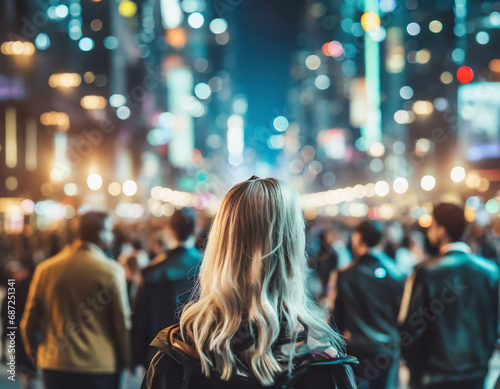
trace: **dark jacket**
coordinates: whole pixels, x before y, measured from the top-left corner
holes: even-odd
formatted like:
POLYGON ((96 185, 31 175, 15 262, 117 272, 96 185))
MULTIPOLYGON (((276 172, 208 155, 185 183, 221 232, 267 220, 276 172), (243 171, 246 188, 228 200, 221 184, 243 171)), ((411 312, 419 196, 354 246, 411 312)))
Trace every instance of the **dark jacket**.
POLYGON ((196 249, 181 246, 171 251, 167 252, 165 258, 159 261, 155 260, 142 271, 143 280, 133 306, 132 327, 132 341, 133 363, 148 366, 153 355, 148 346, 160 330, 178 322, 177 310, 188 300, 190 292, 194 284, 194 280, 198 267, 201 263, 201 253, 196 249))
POLYGON ((195 349, 180 340, 178 324, 160 331, 151 344, 157 351, 142 382, 141 389, 260 389, 264 388, 275 389, 285 389, 289 388, 300 389, 310 388, 321 389, 355 389, 356 385, 350 365, 358 363, 354 357, 340 356, 333 358, 324 358, 322 354, 312 353, 296 358, 295 369, 290 377, 286 372, 276 378, 275 385, 264 387, 254 377, 233 374, 229 381, 220 380, 220 374, 213 370, 211 370, 209 379, 202 374, 200 362, 195 349))
POLYGON ((318 251, 315 256, 310 256, 309 266, 317 272, 319 280, 320 280, 322 289, 321 293, 325 293, 327 288, 330 273, 336 269, 338 265, 338 256, 335 250, 331 246, 324 242, 322 242, 318 251))
POLYGON ((374 357, 381 353, 386 354, 394 358, 400 354, 397 348, 398 336, 397 319, 404 287, 404 277, 389 257, 382 252, 373 251, 369 254, 364 255, 347 268, 339 272, 337 283, 337 294, 334 307, 333 317, 340 332, 347 338, 348 344, 347 351, 359 359, 374 357))
POLYGON ((429 261, 417 267, 406 285, 400 316, 402 352, 410 369, 413 382, 417 385, 442 382, 471 380, 484 378, 487 374, 488 364, 498 338, 499 318, 499 270, 496 264, 479 256, 459 251, 452 251, 442 256, 429 261))

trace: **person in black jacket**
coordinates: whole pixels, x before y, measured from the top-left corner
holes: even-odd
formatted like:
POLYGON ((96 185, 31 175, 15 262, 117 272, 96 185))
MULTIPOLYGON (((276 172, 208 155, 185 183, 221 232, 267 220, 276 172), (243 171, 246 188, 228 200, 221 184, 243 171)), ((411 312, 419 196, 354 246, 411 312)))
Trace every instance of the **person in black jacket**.
POLYGON ((193 213, 188 209, 175 210, 169 222, 164 228, 169 249, 154 259, 142 271, 142 282, 140 286, 133 306, 132 325, 132 342, 133 364, 147 367, 153 355, 148 346, 158 332, 162 329, 178 322, 177 310, 188 300, 193 284, 193 280, 201 259, 201 254, 196 248, 188 246, 187 242, 193 234, 195 222, 193 213))
POLYGON ((396 387, 396 380, 399 358, 397 319, 404 286, 404 277, 392 260, 377 247, 381 242, 383 235, 383 227, 380 222, 364 221, 355 230, 352 235, 352 247, 355 260, 350 266, 338 273, 336 297, 334 303, 333 318, 338 328, 348 341, 348 352, 357 358, 361 362, 355 369, 359 388, 383 389, 396 387))
POLYGON ((231 188, 224 198, 210 230, 205 253, 193 298, 183 310, 179 324, 160 331, 151 344, 156 353, 142 382, 141 389, 195 389, 216 388, 225 389, 276 388, 355 389, 355 381, 350 365, 356 363, 355 359, 344 354, 342 338, 326 322, 320 309, 313 302, 306 289, 308 265, 305 255, 305 226, 297 193, 283 183, 273 178, 261 179, 255 176, 231 188))
POLYGON ((440 254, 417 267, 406 285, 399 320, 401 328, 400 339, 403 353, 411 373, 412 388, 467 389, 482 389, 488 369, 488 362, 493 352, 499 333, 499 270, 495 263, 472 253, 468 245, 461 241, 466 225, 463 208, 453 204, 443 203, 435 207, 433 213, 433 221, 428 231, 428 239, 438 247, 440 254))
POLYGON ((338 263, 338 257, 337 253, 333 247, 335 240, 335 231, 329 228, 327 228, 319 234, 319 247, 315 255, 311 256, 310 261, 310 267, 316 271, 321 285, 321 297, 326 295, 327 288, 329 279, 332 272, 337 269, 338 263))

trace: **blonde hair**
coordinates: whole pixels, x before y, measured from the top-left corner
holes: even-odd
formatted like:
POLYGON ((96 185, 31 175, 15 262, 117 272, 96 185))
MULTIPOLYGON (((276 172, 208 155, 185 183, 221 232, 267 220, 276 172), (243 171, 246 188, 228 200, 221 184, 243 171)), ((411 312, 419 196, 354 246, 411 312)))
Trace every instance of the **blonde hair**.
MULTIPOLYGON (((286 325, 286 333, 295 344, 301 323, 335 347, 342 346, 342 338, 323 320, 321 310, 314 304, 306 289, 306 280, 308 269, 305 253, 305 226, 297 193, 284 183, 273 178, 261 179, 255 176, 234 186, 223 199, 210 231, 206 250, 193 300, 183 310, 180 321, 180 327, 183 340, 194 345, 199 355, 203 374, 209 377, 211 367, 220 372, 222 380, 229 380, 239 358, 231 349, 231 341, 246 313, 250 324, 256 326, 258 335, 251 353, 249 367, 254 376, 264 385, 273 384, 275 375, 287 369, 276 360, 272 352, 272 347, 280 332, 280 325, 286 325)), ((290 348, 288 370, 292 370, 293 348, 290 348)))

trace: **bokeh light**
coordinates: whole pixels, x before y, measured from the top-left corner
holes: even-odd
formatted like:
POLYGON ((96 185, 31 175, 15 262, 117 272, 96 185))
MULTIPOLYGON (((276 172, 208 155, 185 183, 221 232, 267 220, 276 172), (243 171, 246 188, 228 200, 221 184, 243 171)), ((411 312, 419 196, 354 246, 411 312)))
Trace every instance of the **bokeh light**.
POLYGON ((90 174, 87 179, 87 184, 90 189, 95 191, 100 189, 102 186, 103 182, 102 178, 99 174, 95 173, 91 174, 90 174))
POLYGON ((429 30, 434 33, 438 33, 442 31, 443 26, 441 22, 437 20, 434 20, 429 23, 429 30))
POLYGON ((132 196, 136 194, 137 192, 137 185, 135 181, 131 180, 128 180, 124 182, 122 188, 123 193, 127 196, 132 196))
POLYGON ((457 71, 457 78, 459 82, 464 83, 470 83, 472 80, 474 76, 474 72, 473 71, 470 67, 466 66, 461 66, 457 71))
POLYGON ((37 49, 41 50, 45 50, 49 48, 51 43, 49 38, 47 34, 43 33, 40 33, 36 36, 35 41, 35 45, 37 49))
POLYGON ((481 31, 477 33, 475 37, 477 43, 481 45, 485 45, 489 42, 490 38, 490 37, 488 33, 484 31, 481 31))
POLYGON ((128 0, 124 0, 120 2, 118 9, 119 13, 123 16, 129 18, 135 15, 137 11, 137 4, 133 1, 128 0))
POLYGON ((198 12, 197 12, 190 14, 188 18, 188 25, 194 29, 198 29, 202 27, 204 23, 204 18, 202 14, 198 12))
POLYGON ((464 180, 466 176, 466 172, 464 168, 460 166, 455 166, 451 171, 450 176, 453 181, 458 183, 463 181, 464 180))
POLYGON ((321 64, 321 59, 316 55, 311 55, 307 57, 305 61, 306 66, 311 70, 315 70, 319 68, 321 64))
POLYGON ((421 29, 419 24, 415 22, 412 22, 408 24, 406 29, 409 35, 414 36, 418 35, 420 33, 421 29))
POLYGON ((436 182, 435 178, 431 175, 425 175, 421 180, 421 186, 425 191, 429 191, 435 188, 436 182))
POLYGON ((406 193, 409 187, 409 184, 407 180, 407 179, 401 177, 396 179, 395 179, 393 183, 393 188, 396 193, 401 194, 406 193))
POLYGON ((94 42, 91 38, 87 37, 83 38, 79 41, 79 47, 81 50, 86 52, 92 50, 94 47, 94 42))
POLYGON ((390 188, 389 184, 385 181, 378 181, 375 185, 375 192, 377 196, 383 197, 387 195, 389 193, 390 189, 390 188))
POLYGON ((204 83, 200 83, 196 85, 194 91, 196 96, 200 99, 205 100, 203 99, 208 99, 211 95, 211 90, 208 84, 204 83))
POLYGON ((226 20, 222 18, 216 18, 211 21, 209 27, 210 31, 215 34, 220 34, 224 33, 227 29, 228 28, 228 24, 226 20))
POLYGON ((451 72, 446 71, 442 73, 441 73, 440 77, 440 81, 444 84, 450 84, 453 80, 453 76, 451 72))
POLYGON ((361 24, 362 28, 366 31, 370 31, 380 27, 381 23, 380 18, 377 14, 370 12, 366 12, 362 15, 361 20, 361 24))
POLYGON ((400 90, 400 95, 403 99, 408 100, 412 98, 414 93, 413 89, 409 86, 402 86, 400 90))
POLYGON ((289 122, 287 118, 283 116, 279 116, 275 118, 273 122, 273 125, 276 130, 281 132, 286 131, 289 125, 289 122))
POLYGON ((329 88, 331 82, 329 77, 325 75, 320 75, 316 77, 315 81, 315 85, 318 89, 323 90, 325 90, 329 88))

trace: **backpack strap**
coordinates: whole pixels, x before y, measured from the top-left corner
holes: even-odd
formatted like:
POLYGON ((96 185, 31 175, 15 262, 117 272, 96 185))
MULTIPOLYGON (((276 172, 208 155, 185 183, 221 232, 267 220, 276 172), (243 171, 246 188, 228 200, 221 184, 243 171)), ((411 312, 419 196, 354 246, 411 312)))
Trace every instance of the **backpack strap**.
POLYGON ((157 383, 160 378, 161 380, 162 373, 164 369, 165 365, 163 359, 166 355, 160 350, 155 354, 143 379, 140 389, 151 389, 157 387, 157 383))
POLYGON ((276 381, 274 387, 282 389, 292 389, 305 374, 311 366, 332 366, 332 379, 335 384, 335 388, 356 388, 354 374, 351 365, 355 365, 359 363, 355 357, 348 356, 322 361, 314 362, 314 357, 310 354, 297 363, 291 374, 284 374, 282 378, 276 381))
POLYGON ((194 368, 194 362, 192 357, 172 346, 171 338, 175 333, 179 327, 178 324, 169 327, 159 332, 155 339, 149 345, 156 348, 164 355, 171 358, 183 367, 183 382, 180 389, 185 389, 189 388, 189 385, 194 368))

